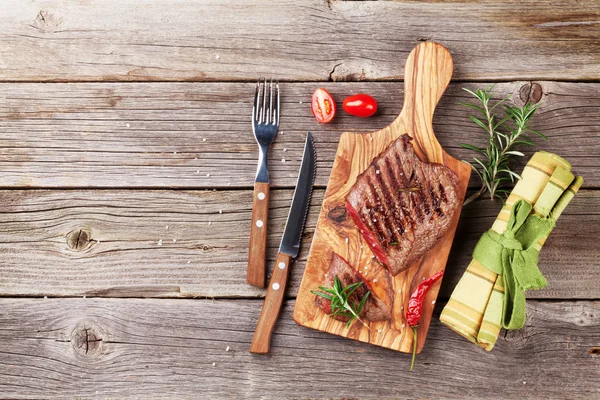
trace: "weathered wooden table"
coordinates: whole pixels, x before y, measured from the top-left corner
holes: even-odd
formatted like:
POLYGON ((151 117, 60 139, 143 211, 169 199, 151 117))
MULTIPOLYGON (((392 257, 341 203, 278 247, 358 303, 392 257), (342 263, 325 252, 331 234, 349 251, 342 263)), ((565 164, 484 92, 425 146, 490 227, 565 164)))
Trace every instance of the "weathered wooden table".
MULTIPOLYGON (((4 1, 0 15, 0 384, 1 398, 155 398, 416 398, 600 398, 600 77, 600 3, 580 1, 483 3, 456 1, 428 4, 406 1, 277 0, 145 1, 4 1), (413 46, 427 39, 447 45, 455 59, 454 80, 439 106, 433 123, 442 145, 458 159, 470 156, 459 144, 485 140, 458 103, 468 98, 462 87, 477 88, 495 82, 498 95, 513 94, 516 103, 530 101, 541 104, 533 125, 550 137, 541 147, 567 157, 586 180, 584 188, 565 212, 543 250, 540 265, 550 284, 547 289, 529 293, 527 327, 503 335, 492 353, 486 353, 435 321, 414 373, 408 373, 409 356, 302 328, 293 323, 291 314, 339 135, 343 131, 371 131, 387 125, 402 107, 402 63, 413 46), (319 157, 317 185, 299 260, 295 263, 287 302, 274 335, 271 356, 257 356, 247 353, 264 292, 244 284, 252 188, 257 152, 249 123, 254 80, 263 74, 282 80, 282 126, 271 153, 272 200, 268 254, 273 262, 296 178, 305 131, 314 132, 319 157), (380 101, 381 115, 363 121, 341 114, 332 125, 317 125, 307 103, 313 90, 322 85, 338 97, 367 91, 380 101)), ((437 314, 464 270, 477 237, 490 226, 501 204, 483 200, 465 208, 437 305, 437 314)))

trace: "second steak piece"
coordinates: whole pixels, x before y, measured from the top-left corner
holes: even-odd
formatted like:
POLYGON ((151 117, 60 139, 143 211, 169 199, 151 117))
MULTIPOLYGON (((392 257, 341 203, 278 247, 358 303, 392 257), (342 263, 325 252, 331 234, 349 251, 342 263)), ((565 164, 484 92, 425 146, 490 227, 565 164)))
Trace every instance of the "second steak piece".
MULTIPOLYGON (((324 286, 329 287, 333 285, 335 277, 338 277, 344 287, 357 283, 363 282, 351 296, 350 299, 354 306, 358 306, 366 294, 370 292, 365 304, 359 316, 370 322, 387 320, 391 319, 391 315, 386 305, 378 298, 375 295, 372 288, 363 276, 357 271, 351 267, 345 259, 336 253, 333 253, 330 263, 324 286)), ((331 302, 323 297, 317 296, 314 303, 327 314, 332 314, 331 302)), ((336 319, 346 322, 350 319, 339 315, 336 319)))
POLYGON ((406 269, 439 241, 449 229, 459 205, 458 178, 452 170, 440 164, 422 162, 416 154, 411 142, 412 138, 405 134, 387 147, 359 177, 346 198, 346 209, 356 224, 375 256, 395 275, 406 269))

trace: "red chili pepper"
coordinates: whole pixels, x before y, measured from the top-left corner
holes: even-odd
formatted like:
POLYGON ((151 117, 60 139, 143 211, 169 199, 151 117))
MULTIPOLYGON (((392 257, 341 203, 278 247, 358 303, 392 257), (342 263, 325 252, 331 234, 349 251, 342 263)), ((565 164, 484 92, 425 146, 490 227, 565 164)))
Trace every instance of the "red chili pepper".
POLYGON ((413 351, 410 369, 412 371, 416 354, 417 342, 417 328, 421 318, 424 300, 425 296, 434 283, 442 277, 444 273, 444 270, 442 270, 420 283, 411 296, 409 300, 406 315, 407 324, 413 329, 413 351))

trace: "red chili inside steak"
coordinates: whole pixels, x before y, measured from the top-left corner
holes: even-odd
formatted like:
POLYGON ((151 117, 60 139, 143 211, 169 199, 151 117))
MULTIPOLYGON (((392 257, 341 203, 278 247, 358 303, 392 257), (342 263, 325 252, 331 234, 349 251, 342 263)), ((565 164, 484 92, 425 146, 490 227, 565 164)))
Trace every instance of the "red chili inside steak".
MULTIPOLYGON (((335 276, 339 278, 344 287, 359 282, 363 282, 350 297, 350 301, 357 307, 369 290, 371 292, 359 316, 363 319, 373 322, 391 319, 391 315, 386 305, 378 298, 374 294, 372 288, 363 276, 359 272, 352 268, 344 258, 337 254, 333 253, 325 283, 323 286, 332 288, 335 276)), ((318 307, 328 314, 332 313, 331 305, 330 301, 317 295, 315 301, 318 307)), ((349 319, 348 317, 339 316, 335 318, 346 323, 349 319)))
POLYGON ((422 162, 417 156, 411 143, 412 138, 406 133, 387 147, 359 177, 346 198, 346 209, 376 257, 394 276, 406 269, 428 251, 445 235, 459 207, 458 178, 452 170, 441 164, 422 162))

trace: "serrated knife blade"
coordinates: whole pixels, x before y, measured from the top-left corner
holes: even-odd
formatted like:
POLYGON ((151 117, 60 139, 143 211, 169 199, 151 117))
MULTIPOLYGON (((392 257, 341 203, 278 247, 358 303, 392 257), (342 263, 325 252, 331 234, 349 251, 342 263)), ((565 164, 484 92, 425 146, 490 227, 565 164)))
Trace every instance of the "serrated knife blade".
POLYGON ((284 232, 279 249, 279 252, 290 255, 293 258, 297 257, 299 250, 302 234, 308 212, 316 171, 316 155, 312 136, 309 131, 307 135, 299 174, 287 220, 284 232))

